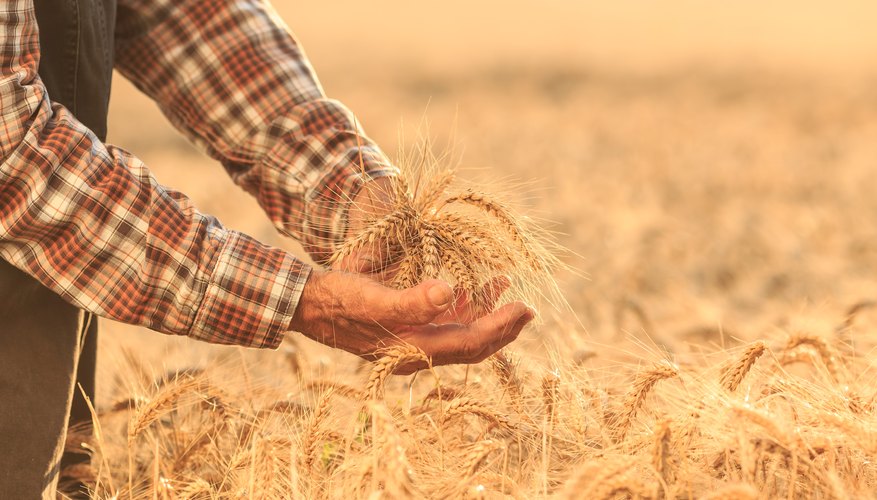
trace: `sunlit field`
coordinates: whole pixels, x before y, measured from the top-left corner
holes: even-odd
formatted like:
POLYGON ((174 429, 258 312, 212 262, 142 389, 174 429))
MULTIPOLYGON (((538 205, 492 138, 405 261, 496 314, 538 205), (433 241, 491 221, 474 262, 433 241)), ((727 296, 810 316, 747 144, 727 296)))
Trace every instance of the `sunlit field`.
MULTIPOLYGON (((213 346, 103 321, 96 409, 101 428, 92 467, 97 497, 167 498, 510 497, 615 498, 870 498, 877 487, 877 356, 877 195, 877 38, 869 33, 876 9, 851 1, 822 12, 790 2, 714 5, 678 1, 655 13, 632 1, 599 7, 561 1, 544 7, 521 2, 453 2, 422 7, 390 0, 367 4, 279 5, 279 12, 305 46, 329 95, 345 102, 391 157, 400 157, 429 135, 436 153, 451 151, 462 182, 476 182, 555 235, 565 266, 555 276, 567 305, 537 304, 540 316, 503 355, 475 367, 445 367, 406 377, 387 376, 354 356, 334 351, 293 333, 277 352, 213 346)), ((230 227, 304 255, 296 243, 279 237, 254 200, 234 186, 222 169, 173 132, 153 105, 119 78, 114 91, 109 140, 143 158, 160 181, 184 192, 230 227)))

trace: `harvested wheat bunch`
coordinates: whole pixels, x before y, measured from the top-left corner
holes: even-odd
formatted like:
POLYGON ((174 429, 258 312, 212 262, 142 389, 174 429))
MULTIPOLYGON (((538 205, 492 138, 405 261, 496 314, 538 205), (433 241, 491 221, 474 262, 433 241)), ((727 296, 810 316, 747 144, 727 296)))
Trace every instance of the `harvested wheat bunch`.
POLYGON ((456 173, 422 161, 413 167, 403 168, 400 175, 392 179, 392 193, 387 193, 395 200, 390 212, 381 218, 372 221, 357 234, 353 234, 332 255, 329 263, 334 264, 364 249, 382 245, 380 269, 388 270, 385 283, 396 288, 406 288, 428 279, 445 278, 467 297, 478 312, 488 309, 495 300, 486 284, 494 277, 504 275, 512 278, 511 295, 533 303, 539 294, 559 304, 562 300, 551 275, 559 266, 550 236, 534 227, 529 218, 518 215, 504 202, 486 193, 471 188, 455 189, 456 173))

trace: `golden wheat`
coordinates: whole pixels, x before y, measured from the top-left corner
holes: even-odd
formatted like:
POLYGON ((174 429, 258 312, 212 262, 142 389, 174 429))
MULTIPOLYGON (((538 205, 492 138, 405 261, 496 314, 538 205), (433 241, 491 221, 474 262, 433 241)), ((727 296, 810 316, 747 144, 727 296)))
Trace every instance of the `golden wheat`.
POLYGON ((729 392, 734 392, 760 356, 764 354, 767 349, 766 344, 762 341, 757 341, 747 348, 739 359, 728 367, 722 374, 721 379, 721 383, 729 392))
POLYGON ((678 376, 678 370, 674 367, 667 364, 660 364, 655 366, 651 369, 638 374, 631 389, 625 398, 622 409, 617 421, 617 426, 616 430, 619 441, 623 441, 626 436, 634 418, 650 392, 659 381, 678 376))
POLYGON ((385 260, 379 267, 390 270, 387 284, 399 288, 407 288, 427 279, 446 277, 472 301, 477 310, 487 305, 487 296, 480 286, 499 274, 509 275, 517 282, 514 289, 519 298, 532 302, 538 297, 560 297, 550 272, 559 267, 559 260, 547 248, 552 245, 546 235, 529 228, 503 203, 480 192, 465 190, 459 194, 449 194, 457 175, 451 170, 445 170, 430 176, 421 161, 414 169, 403 169, 400 175, 392 178, 392 196, 395 201, 390 213, 366 225, 358 234, 352 235, 336 249, 329 261, 334 264, 365 248, 380 244, 385 249, 398 249, 381 253, 385 260))
POLYGON ((367 383, 365 393, 370 399, 379 399, 383 391, 385 380, 398 368, 404 364, 421 361, 427 362, 430 360, 423 351, 416 347, 409 344, 403 344, 388 349, 383 352, 381 358, 374 365, 372 369, 367 383))

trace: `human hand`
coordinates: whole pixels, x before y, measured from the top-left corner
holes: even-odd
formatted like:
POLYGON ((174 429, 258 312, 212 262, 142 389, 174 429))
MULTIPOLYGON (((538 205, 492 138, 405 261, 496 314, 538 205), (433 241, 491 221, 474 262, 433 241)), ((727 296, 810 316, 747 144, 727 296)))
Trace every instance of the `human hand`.
MULTIPOLYGON (((455 296, 448 283, 438 280, 429 280, 406 290, 395 290, 360 275, 336 271, 313 270, 306 284, 292 322, 292 328, 321 343, 350 352, 368 360, 376 360, 380 355, 380 350, 398 344, 407 343, 419 348, 430 358, 433 365, 478 363, 516 339, 524 326, 534 318, 535 311, 522 302, 509 303, 486 315, 466 324, 459 322, 442 322, 459 314, 453 311, 455 296)), ((406 374, 428 367, 424 361, 400 366, 395 373, 406 374)), ((498 291, 508 285, 495 280, 491 285, 498 291)))

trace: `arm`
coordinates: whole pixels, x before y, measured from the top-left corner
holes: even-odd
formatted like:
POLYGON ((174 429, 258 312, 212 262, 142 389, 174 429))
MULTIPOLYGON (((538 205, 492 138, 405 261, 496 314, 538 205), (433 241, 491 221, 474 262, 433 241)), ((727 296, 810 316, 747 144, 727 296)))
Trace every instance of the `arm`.
POLYGON ((405 340, 421 348, 438 363, 475 362, 514 339, 533 314, 521 303, 510 304, 470 325, 431 323, 450 311, 452 298, 448 285, 431 281, 403 291, 390 290, 366 278, 347 273, 314 271, 282 250, 267 247, 242 234, 225 229, 216 219, 197 212, 185 195, 160 186, 140 161, 123 150, 103 144, 62 106, 52 104, 38 76, 39 42, 32 0, 8 0, 0 3, 0 194, 0 256, 26 272, 71 303, 102 316, 174 334, 187 335, 204 341, 259 347, 277 347, 284 331, 294 328, 319 341, 370 358, 377 348, 405 340))
POLYGON ((0 256, 26 272, 75 305, 104 317, 212 342, 274 348, 288 328, 310 268, 282 250, 264 246, 246 235, 225 229, 216 219, 198 212, 184 195, 159 185, 140 160, 118 148, 104 145, 66 109, 52 103, 36 71, 39 63, 38 33, 32 0, 11 0, 0 3, 0 172, 0 256))
POLYGON ((120 0, 115 63, 120 72, 156 101, 170 121, 189 138, 204 147, 211 156, 219 160, 236 183, 255 196, 280 233, 297 238, 316 261, 324 263, 344 235, 350 203, 368 180, 396 173, 380 149, 358 127, 350 111, 339 102, 326 98, 301 48, 276 14, 260 0, 120 0))

